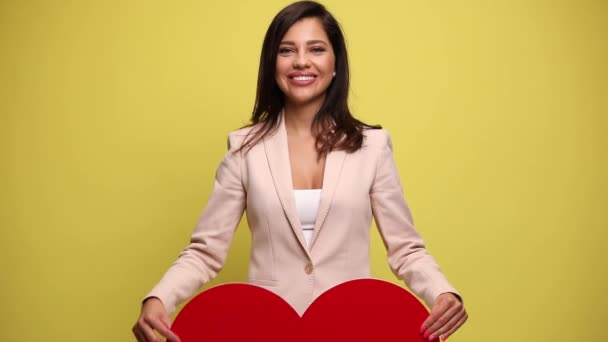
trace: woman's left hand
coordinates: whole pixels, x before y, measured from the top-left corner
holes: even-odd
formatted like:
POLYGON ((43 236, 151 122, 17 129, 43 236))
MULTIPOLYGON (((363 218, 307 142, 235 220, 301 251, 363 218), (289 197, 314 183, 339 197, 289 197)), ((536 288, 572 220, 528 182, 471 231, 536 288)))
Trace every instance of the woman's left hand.
POLYGON ((467 320, 468 316, 462 303, 455 294, 447 292, 439 295, 432 306, 430 315, 421 326, 421 334, 429 341, 435 341, 439 337, 444 340, 453 333, 467 320))

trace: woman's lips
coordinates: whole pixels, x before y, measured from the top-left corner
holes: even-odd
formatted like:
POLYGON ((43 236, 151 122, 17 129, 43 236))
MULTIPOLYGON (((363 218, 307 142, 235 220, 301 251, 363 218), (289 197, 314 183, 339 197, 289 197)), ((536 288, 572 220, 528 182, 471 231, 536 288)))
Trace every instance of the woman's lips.
POLYGON ((295 86, 302 86, 300 87, 308 86, 314 83, 317 77, 318 76, 310 75, 303 75, 301 76, 296 76, 288 77, 290 84, 294 85, 295 86))

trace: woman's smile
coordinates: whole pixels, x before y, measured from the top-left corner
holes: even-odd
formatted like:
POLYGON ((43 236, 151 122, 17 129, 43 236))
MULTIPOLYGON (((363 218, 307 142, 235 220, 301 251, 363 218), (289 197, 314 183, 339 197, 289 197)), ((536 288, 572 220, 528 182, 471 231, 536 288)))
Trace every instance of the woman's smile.
POLYGON ((297 72, 295 72, 288 75, 288 79, 289 79, 291 84, 295 86, 299 86, 304 87, 313 84, 317 77, 315 74, 309 73, 297 72))

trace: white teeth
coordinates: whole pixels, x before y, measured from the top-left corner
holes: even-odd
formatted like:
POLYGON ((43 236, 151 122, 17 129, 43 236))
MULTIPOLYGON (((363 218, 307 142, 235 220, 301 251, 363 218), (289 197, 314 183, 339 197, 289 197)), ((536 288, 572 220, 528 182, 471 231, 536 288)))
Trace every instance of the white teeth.
POLYGON ((311 80, 315 78, 314 76, 297 76, 293 77, 294 80, 299 81, 306 81, 311 80))

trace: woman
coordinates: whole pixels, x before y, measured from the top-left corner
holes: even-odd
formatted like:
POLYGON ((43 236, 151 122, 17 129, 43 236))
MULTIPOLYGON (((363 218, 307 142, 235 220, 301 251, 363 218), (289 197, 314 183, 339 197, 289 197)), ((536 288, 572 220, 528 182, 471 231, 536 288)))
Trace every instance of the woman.
POLYGON ((168 314, 217 274, 222 266, 235 229, 245 209, 252 234, 252 249, 249 270, 249 282, 277 293, 302 314, 314 299, 330 288, 348 280, 370 277, 369 244, 371 221, 374 217, 388 251, 389 264, 397 275, 433 309, 421 328, 421 333, 430 341, 449 336, 468 318, 456 290, 447 282, 433 258, 426 252, 423 241, 412 225, 410 213, 403 196, 388 133, 377 126, 369 126, 353 118, 347 106, 349 83, 348 59, 344 39, 338 23, 322 5, 308 0, 291 4, 276 15, 266 34, 261 57, 256 101, 251 125, 229 134, 229 150, 218 168, 213 192, 192 236, 191 243, 143 302, 141 315, 133 330, 139 341, 155 341, 155 331, 173 341, 180 341, 170 330, 168 314))

